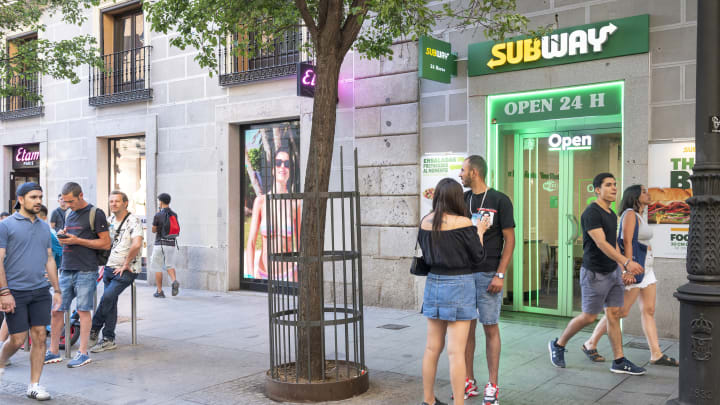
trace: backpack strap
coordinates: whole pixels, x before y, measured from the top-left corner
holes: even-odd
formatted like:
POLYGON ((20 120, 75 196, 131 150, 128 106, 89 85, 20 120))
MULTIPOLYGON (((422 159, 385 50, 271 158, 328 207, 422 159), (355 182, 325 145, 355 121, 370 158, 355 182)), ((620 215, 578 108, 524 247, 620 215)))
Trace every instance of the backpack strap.
POLYGON ((96 215, 97 208, 94 206, 92 206, 90 211, 89 216, 90 228, 93 233, 95 233, 95 229, 94 222, 96 215))

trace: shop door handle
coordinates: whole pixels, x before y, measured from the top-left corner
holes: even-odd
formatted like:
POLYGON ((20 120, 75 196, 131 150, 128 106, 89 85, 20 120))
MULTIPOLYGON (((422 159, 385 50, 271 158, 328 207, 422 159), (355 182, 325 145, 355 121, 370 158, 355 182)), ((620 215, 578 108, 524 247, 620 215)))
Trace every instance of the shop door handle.
POLYGON ((578 229, 579 224, 575 216, 571 214, 567 214, 568 219, 569 219, 572 224, 572 232, 571 237, 567 240, 567 245, 572 245, 578 237, 579 236, 578 229))

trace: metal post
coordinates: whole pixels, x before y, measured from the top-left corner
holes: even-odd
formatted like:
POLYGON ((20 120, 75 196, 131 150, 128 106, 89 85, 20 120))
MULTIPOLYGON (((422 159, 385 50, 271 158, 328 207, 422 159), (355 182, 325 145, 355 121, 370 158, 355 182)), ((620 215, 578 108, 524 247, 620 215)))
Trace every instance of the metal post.
POLYGON ((131 285, 131 318, 132 340, 132 345, 137 345, 137 319, 136 296, 136 286, 134 282, 131 285))
POLYGON ((720 50, 716 47, 720 37, 720 3, 715 0, 698 0, 696 99, 696 158, 692 177, 693 196, 688 200, 691 210, 687 260, 688 283, 680 287, 674 295, 680 302, 680 351, 679 398, 669 401, 668 404, 691 404, 704 405, 717 404, 720 399, 720 390, 717 386, 720 376, 720 353, 716 350, 713 359, 713 341, 720 346, 720 236, 717 231, 720 224, 720 71, 720 50))
POLYGON ((65 357, 70 360, 71 357, 71 326, 70 324, 71 320, 70 313, 69 309, 64 313, 65 323, 64 321, 65 327, 65 357))

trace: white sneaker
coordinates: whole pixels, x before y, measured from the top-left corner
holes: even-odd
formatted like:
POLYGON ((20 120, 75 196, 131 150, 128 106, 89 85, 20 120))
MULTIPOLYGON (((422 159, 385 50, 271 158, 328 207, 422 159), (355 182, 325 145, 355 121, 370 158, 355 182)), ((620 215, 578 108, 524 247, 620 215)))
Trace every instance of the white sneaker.
POLYGON ((40 385, 36 383, 34 384, 29 384, 26 394, 28 398, 35 399, 39 401, 51 400, 51 395, 47 392, 45 388, 40 385))
POLYGON ((0 368, 0 382, 2 382, 2 378, 5 371, 5 368, 0 368))

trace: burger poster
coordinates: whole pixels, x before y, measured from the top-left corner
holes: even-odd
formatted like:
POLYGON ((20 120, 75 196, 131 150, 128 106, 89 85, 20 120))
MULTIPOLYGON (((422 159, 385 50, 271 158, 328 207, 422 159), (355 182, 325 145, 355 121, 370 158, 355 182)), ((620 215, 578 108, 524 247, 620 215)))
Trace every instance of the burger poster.
POLYGON ((648 191, 650 195, 651 203, 648 209, 648 222, 653 230, 652 246, 655 257, 672 258, 685 258, 688 240, 690 209, 686 201, 692 194, 690 179, 695 158, 695 145, 692 141, 685 143, 675 143, 653 144, 649 145, 649 166, 648 191))
POLYGON ((456 154, 426 154, 422 156, 420 210, 421 218, 429 213, 432 209, 432 203, 435 187, 440 180, 448 177, 453 178, 460 182, 459 175, 466 155, 456 154))

